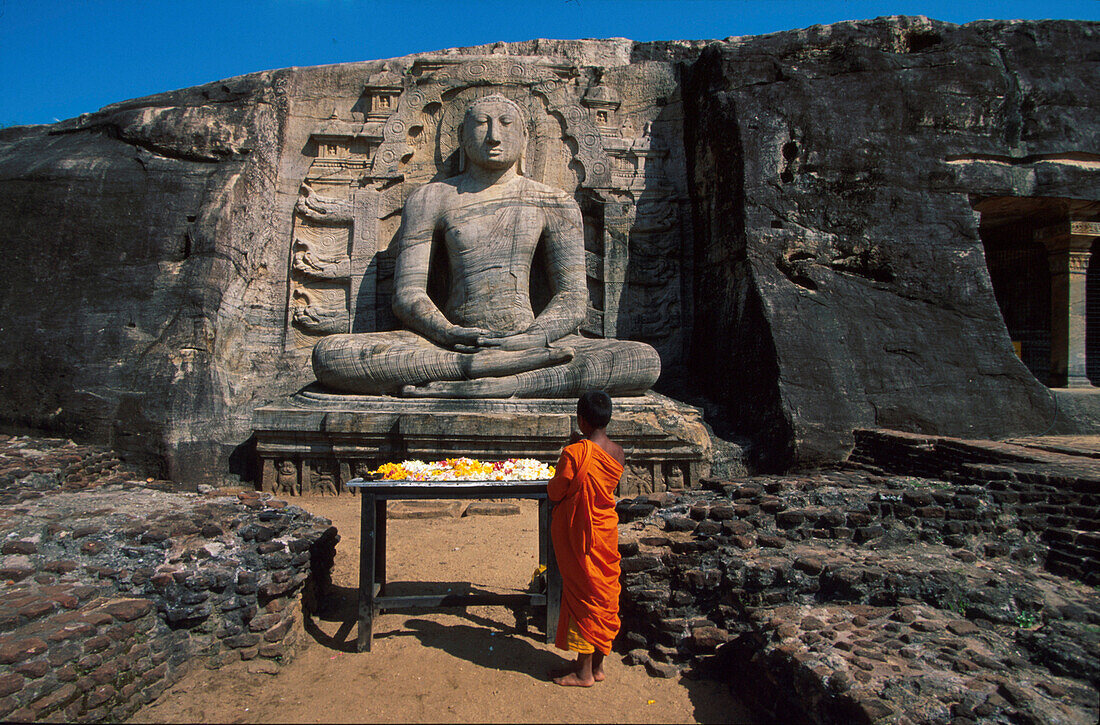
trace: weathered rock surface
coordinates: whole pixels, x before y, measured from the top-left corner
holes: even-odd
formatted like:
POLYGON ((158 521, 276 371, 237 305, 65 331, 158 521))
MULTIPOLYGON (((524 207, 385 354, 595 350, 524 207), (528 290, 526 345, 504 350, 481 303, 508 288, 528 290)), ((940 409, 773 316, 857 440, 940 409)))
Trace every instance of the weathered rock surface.
POLYGON ((89 436, 124 452, 163 462, 171 479, 224 482, 228 474, 251 476, 247 455, 253 410, 310 383, 309 351, 321 334, 391 328, 392 255, 387 252, 411 189, 455 168, 451 101, 499 88, 525 103, 540 140, 528 149, 530 174, 577 197, 585 219, 591 306, 585 332, 650 342, 660 353, 665 373, 658 390, 697 385, 727 408, 740 431, 759 440, 765 466, 838 459, 851 447, 851 429, 876 425, 939 433, 1001 434, 1033 429, 1050 417, 1049 397, 1012 355, 983 263, 970 194, 1100 198, 1094 155, 1097 145, 1096 24, 1065 22, 946 24, 915 18, 893 18, 725 41, 703 50, 705 42, 530 41, 391 60, 265 72, 121 103, 55 125, 0 129, 0 247, 22 265, 0 281, 0 410, 12 422, 89 436))
POLYGON ((772 465, 835 460, 850 447, 853 428, 878 427, 976 437, 1042 432, 1054 417, 1050 396, 1015 357, 993 296, 972 201, 990 197, 1045 197, 1099 200, 1100 90, 1093 81, 1100 30, 1094 23, 973 23, 962 27, 918 18, 896 18, 827 26, 715 44, 703 51, 684 90, 686 143, 689 150, 696 230, 695 347, 689 361, 732 407, 734 420, 763 441, 772 465))

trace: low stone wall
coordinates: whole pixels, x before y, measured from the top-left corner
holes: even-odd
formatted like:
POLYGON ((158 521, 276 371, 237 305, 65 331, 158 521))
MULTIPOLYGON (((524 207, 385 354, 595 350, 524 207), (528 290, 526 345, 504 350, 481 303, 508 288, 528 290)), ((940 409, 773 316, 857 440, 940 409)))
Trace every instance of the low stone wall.
POLYGON ((856 447, 849 461, 867 469, 918 475, 933 475, 954 483, 974 486, 976 491, 988 495, 992 509, 1011 520, 1015 529, 1039 533, 1047 547, 1046 566, 1050 571, 1091 584, 1100 584, 1100 460, 1092 458, 989 441, 971 441, 886 431, 856 431, 856 447))
MULTIPOLYGON (((672 676, 686 669, 730 682, 747 701, 775 719, 823 723, 895 721, 904 717, 916 722, 1092 722, 1095 718, 1100 670, 1100 597, 1093 586, 1052 574, 1042 566, 1054 560, 1054 541, 986 479, 980 484, 929 476, 931 465, 919 475, 848 469, 794 475, 707 481, 708 491, 644 496, 620 501, 624 632, 621 640, 631 662, 645 665, 655 675, 672 676)), ((1059 499, 1052 490, 1037 507, 1059 499)), ((1019 467, 1016 480, 1029 481, 1019 467)))
POLYGON ((327 587, 338 535, 330 523, 268 496, 250 492, 232 496, 171 493, 176 484, 136 478, 108 451, 51 439, 7 438, 0 441, 0 718, 6 720, 121 720, 155 698, 197 661, 215 667, 233 660, 258 658, 275 664, 292 657, 301 625, 299 595, 319 593, 327 587))

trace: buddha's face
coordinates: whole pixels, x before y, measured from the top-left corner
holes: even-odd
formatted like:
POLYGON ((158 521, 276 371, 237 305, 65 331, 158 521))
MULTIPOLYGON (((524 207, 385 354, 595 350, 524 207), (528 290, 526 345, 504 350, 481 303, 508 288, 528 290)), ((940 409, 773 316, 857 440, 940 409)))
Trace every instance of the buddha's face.
POLYGON ((515 107, 508 103, 500 101, 488 101, 473 105, 467 112, 462 125, 462 146, 469 161, 478 166, 489 169, 507 169, 517 162, 523 152, 525 144, 524 124, 515 107))

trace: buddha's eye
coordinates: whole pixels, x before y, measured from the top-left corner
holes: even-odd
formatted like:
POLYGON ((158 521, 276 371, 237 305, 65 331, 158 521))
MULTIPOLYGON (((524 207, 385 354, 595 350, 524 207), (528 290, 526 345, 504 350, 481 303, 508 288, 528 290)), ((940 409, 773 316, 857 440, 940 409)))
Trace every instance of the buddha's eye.
POLYGON ((480 124, 485 124, 489 122, 489 117, 486 115, 478 115, 475 119, 476 122, 480 124))
POLYGON ((511 125, 514 120, 511 116, 503 116, 499 119, 502 125, 511 125))

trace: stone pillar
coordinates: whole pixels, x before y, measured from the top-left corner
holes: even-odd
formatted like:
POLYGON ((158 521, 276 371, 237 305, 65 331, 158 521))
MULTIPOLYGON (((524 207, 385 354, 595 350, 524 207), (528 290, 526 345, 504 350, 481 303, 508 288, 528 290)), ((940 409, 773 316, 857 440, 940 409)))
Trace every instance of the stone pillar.
POLYGON ((1086 276, 1093 242, 1100 234, 1100 223, 1068 220, 1036 231, 1036 240, 1044 244, 1047 250, 1051 273, 1052 314, 1051 335, 1051 387, 1083 388, 1092 386, 1086 374, 1086 325, 1087 321, 1086 276))

